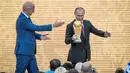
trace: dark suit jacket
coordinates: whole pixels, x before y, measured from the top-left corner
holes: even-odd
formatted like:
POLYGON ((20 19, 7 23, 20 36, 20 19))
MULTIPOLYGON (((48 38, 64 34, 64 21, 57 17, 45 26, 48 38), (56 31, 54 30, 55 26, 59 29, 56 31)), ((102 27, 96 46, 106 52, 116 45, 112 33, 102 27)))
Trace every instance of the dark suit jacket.
POLYGON ((104 32, 95 28, 91 23, 91 22, 87 20, 83 20, 84 28, 85 37, 84 38, 83 33, 81 33, 81 37, 80 37, 82 41, 81 43, 74 43, 72 39, 72 37, 75 33, 74 34, 73 24, 75 20, 73 21, 69 24, 68 24, 66 28, 65 43, 67 44, 71 44, 71 47, 69 51, 68 57, 68 61, 70 61, 74 63, 81 62, 83 62, 87 60, 85 59, 91 60, 91 53, 89 40, 90 32, 91 32, 99 36, 104 37, 104 32))
POLYGON ((39 39, 40 40, 41 35, 34 32, 37 31, 51 31, 52 29, 52 25, 51 24, 49 25, 44 25, 38 26, 32 23, 31 19, 26 17, 23 13, 21 13, 18 18, 16 22, 16 25, 17 37, 16 41, 15 54, 19 54, 30 55, 34 55, 36 52, 36 39, 39 39))

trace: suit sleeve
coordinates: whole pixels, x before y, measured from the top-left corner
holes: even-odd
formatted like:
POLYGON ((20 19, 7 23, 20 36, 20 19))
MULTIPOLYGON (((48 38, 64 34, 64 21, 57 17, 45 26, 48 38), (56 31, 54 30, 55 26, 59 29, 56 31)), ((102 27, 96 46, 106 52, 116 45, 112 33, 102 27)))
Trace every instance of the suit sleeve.
POLYGON ((104 37, 104 34, 105 32, 101 30, 99 30, 92 25, 90 21, 90 32, 92 32, 92 33, 101 37, 104 37))
POLYGON ((35 38, 39 40, 41 40, 41 34, 39 34, 35 32, 35 38))
POLYGON ((68 24, 66 28, 65 39, 65 43, 68 44, 73 43, 72 37, 74 33, 73 33, 72 29, 68 24))
POLYGON ((24 19, 20 21, 22 22, 22 24, 26 26, 24 27, 28 30, 39 31, 52 31, 52 24, 45 25, 41 25, 39 26, 32 23, 27 20, 29 19, 24 19))

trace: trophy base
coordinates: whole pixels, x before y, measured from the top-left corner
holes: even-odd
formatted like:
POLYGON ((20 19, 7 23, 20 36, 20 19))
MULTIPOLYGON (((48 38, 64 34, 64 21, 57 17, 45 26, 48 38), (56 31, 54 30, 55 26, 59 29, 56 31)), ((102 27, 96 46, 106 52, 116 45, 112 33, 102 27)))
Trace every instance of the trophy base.
POLYGON ((81 43, 82 42, 81 39, 77 39, 73 41, 76 43, 81 43))

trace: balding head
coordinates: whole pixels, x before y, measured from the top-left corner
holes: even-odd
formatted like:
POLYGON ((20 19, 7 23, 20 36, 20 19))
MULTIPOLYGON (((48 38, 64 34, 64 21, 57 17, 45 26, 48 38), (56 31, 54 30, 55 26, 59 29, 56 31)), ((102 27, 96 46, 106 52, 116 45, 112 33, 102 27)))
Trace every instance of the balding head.
POLYGON ((81 9, 84 13, 85 11, 83 7, 79 7, 75 8, 74 14, 75 13, 78 11, 81 11, 81 9))
POLYGON ((23 12, 27 14, 29 16, 33 15, 31 14, 34 13, 35 6, 32 2, 28 1, 24 3, 23 6, 23 12))
POLYGON ((84 62, 82 65, 82 69, 81 69, 83 73, 87 73, 88 71, 88 73, 92 71, 92 66, 90 62, 84 62))
POLYGON ((24 3, 23 6, 23 10, 27 10, 33 8, 34 8, 34 4, 32 2, 28 1, 24 3))

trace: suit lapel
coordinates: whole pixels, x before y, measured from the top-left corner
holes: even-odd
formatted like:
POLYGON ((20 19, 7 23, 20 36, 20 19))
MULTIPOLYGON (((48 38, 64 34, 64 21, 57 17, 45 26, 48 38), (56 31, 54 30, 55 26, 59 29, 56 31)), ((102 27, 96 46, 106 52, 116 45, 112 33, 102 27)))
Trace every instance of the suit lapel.
POLYGON ((74 35, 75 34, 74 30, 73 25, 76 20, 74 19, 72 22, 72 27, 74 35))
POLYGON ((27 18, 21 11, 20 17, 28 19, 32 24, 31 18, 29 17, 27 18))
POLYGON ((28 18, 31 23, 32 23, 32 21, 30 17, 28 18))
POLYGON ((87 25, 83 19, 84 30, 85 36, 86 38, 86 34, 87 32, 86 33, 87 27, 86 29, 87 25))

